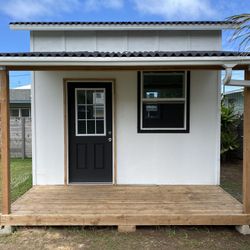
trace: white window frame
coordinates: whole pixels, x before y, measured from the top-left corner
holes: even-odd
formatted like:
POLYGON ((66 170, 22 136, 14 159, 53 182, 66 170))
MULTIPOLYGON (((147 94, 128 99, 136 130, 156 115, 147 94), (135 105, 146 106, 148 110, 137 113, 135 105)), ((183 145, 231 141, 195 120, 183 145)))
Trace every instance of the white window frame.
MULTIPOLYGON (((75 132, 76 136, 106 136, 106 89, 104 88, 75 88, 75 132), (82 90, 86 91, 90 90, 95 91, 103 91, 104 95, 104 119, 103 117, 104 127, 104 133, 100 134, 87 134, 87 121, 90 120, 94 120, 95 122, 95 132, 96 130, 96 122, 97 120, 101 120, 103 119, 96 119, 96 115, 95 114, 95 119, 87 119, 87 117, 84 118, 86 119, 78 119, 78 106, 77 93, 80 89, 80 91, 82 90), (79 134, 78 131, 78 121, 80 121, 82 120, 86 121, 86 134, 79 134)), ((85 104, 83 105, 87 105, 87 98, 85 98, 85 104)), ((95 104, 90 104, 93 105, 95 104)))
POLYGON ((179 74, 183 74, 184 72, 184 97, 182 98, 144 98, 144 73, 148 73, 146 71, 142 71, 141 73, 140 90, 140 130, 143 131, 170 131, 168 132, 175 131, 186 131, 187 129, 187 103, 188 99, 187 96, 187 87, 188 89, 187 80, 187 71, 180 71, 178 74, 178 71, 167 71, 163 72, 161 71, 159 72, 155 71, 151 74, 155 74, 159 73, 164 74, 170 73, 178 75, 179 74), (144 128, 143 125, 143 103, 147 103, 151 104, 156 103, 177 103, 175 102, 179 102, 183 103, 184 101, 184 127, 182 128, 176 128, 174 127, 170 128, 164 127, 166 128, 144 128))

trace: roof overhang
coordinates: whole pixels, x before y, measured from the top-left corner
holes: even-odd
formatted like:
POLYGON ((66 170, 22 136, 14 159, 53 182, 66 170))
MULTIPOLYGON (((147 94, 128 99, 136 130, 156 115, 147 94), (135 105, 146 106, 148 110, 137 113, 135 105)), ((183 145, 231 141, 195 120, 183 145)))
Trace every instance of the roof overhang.
POLYGON ((234 57, 236 56, 216 57, 146 57, 105 57, 32 57, 28 57, 18 56, 16 57, 0 57, 0 66, 8 66, 12 65, 21 66, 30 66, 34 65, 41 66, 177 66, 200 65, 221 65, 221 66, 230 64, 231 65, 250 65, 250 56, 242 56, 234 57))
POLYGON ((233 24, 229 22, 133 22, 116 22, 118 23, 110 22, 105 23, 101 22, 97 23, 77 22, 52 23, 48 22, 49 23, 29 22, 17 22, 15 23, 10 23, 9 27, 14 30, 44 31, 59 31, 72 30, 77 31, 81 30, 86 31, 93 31, 106 30, 110 31, 129 30, 217 30, 230 29, 235 28, 233 24))
POLYGON ((15 57, 0 57, 0 66, 12 67, 16 67, 20 66, 25 67, 55 67, 53 66, 62 67, 103 67, 101 68, 110 67, 115 68, 128 67, 132 67, 136 68, 141 67, 196 67, 210 68, 214 66, 223 69, 225 68, 225 65, 234 65, 233 69, 245 69, 249 67, 250 63, 250 56, 242 56, 234 57, 236 56, 216 57, 27 57, 17 56, 15 57))

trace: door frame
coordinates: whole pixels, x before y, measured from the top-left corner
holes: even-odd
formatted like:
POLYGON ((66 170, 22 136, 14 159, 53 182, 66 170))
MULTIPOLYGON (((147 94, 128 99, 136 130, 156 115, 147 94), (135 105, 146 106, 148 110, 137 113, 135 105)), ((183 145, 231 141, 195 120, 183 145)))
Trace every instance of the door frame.
POLYGON ((117 183, 117 170, 116 149, 117 146, 116 141, 116 114, 115 109, 116 105, 115 88, 115 79, 103 78, 64 78, 63 81, 63 98, 64 120, 64 185, 94 185, 98 184, 103 185, 116 185, 117 183), (111 83, 112 89, 112 132, 113 136, 112 143, 112 182, 107 184, 103 183, 70 183, 69 180, 69 153, 68 136, 69 138, 68 131, 68 94, 67 87, 70 82, 83 82, 81 83, 88 82, 89 82, 111 83))

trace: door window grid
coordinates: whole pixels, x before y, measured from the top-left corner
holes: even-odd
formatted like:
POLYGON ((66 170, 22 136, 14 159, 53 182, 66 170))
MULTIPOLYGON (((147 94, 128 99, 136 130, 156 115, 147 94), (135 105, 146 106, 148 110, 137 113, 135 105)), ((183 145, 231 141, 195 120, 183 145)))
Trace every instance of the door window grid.
POLYGON ((91 136, 89 135, 97 136, 101 136, 106 135, 106 125, 105 118, 106 116, 105 89, 100 89, 94 88, 96 89, 86 88, 75 88, 75 100, 76 134, 78 136, 91 136))

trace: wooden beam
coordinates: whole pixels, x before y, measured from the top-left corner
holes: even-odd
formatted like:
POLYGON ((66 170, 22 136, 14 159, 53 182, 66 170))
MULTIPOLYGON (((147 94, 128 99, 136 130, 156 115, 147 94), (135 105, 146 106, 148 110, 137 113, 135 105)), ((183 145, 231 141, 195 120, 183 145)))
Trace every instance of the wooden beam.
MULTIPOLYGON (((243 144, 243 209, 244 213, 250 213, 250 87, 245 87, 244 92, 244 123, 243 128, 244 134, 243 139, 244 137, 243 144)), ((245 73, 245 80, 250 80, 250 71, 246 70, 245 73)))
POLYGON ((8 72, 5 68, 1 68, 0 71, 0 84, 1 108, 1 142, 2 140, 1 149, 2 171, 2 214, 8 214, 11 212, 10 203, 10 167, 9 150, 10 146, 9 121, 9 79, 8 72))
POLYGON ((189 226, 200 225, 212 225, 216 226, 223 225, 250 225, 250 214, 219 214, 202 214, 202 213, 194 215, 184 214, 159 214, 156 210, 156 213, 142 215, 132 214, 62 214, 39 214, 41 215, 33 214, 19 214, 1 215, 1 225, 6 226, 116 226, 120 227, 120 231, 122 227, 125 228, 125 226, 132 229, 136 226, 175 225, 185 225, 189 226))

